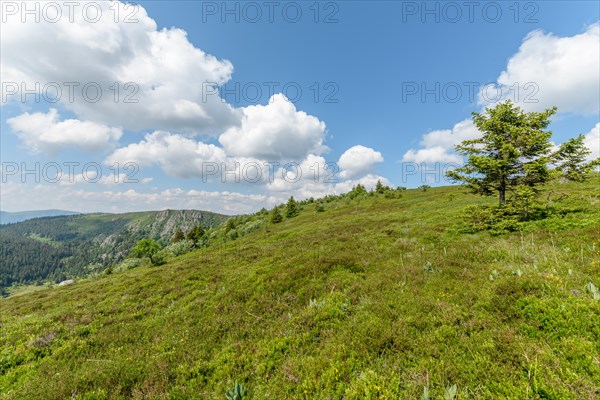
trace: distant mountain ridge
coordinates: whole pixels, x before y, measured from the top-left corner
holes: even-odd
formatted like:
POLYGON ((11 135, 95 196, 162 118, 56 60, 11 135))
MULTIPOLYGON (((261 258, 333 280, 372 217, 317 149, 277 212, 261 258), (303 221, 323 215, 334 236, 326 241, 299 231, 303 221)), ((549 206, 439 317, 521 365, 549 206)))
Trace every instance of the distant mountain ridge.
POLYGON ((81 214, 78 212, 70 211, 54 209, 50 209, 48 210, 34 210, 30 211, 14 212, 0 211, 0 225, 2 225, 20 222, 35 218, 46 217, 62 216, 71 215, 76 215, 81 214))
POLYGON ((14 283, 30 283, 48 280, 60 281, 65 279, 84 276, 101 270, 124 259, 138 240, 149 237, 165 245, 169 243, 178 228, 187 232, 197 225, 201 225, 207 229, 215 227, 227 220, 228 216, 200 210, 164 210, 119 214, 109 214, 101 213, 35 218, 20 222, 0 226, 0 286, 8 286, 14 283))

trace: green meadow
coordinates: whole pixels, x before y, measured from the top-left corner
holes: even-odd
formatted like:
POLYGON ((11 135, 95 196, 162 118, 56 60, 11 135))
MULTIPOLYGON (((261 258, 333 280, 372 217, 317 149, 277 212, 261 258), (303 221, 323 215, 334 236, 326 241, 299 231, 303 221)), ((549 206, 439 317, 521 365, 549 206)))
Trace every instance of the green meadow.
POLYGON ((237 218, 235 224, 213 230, 210 244, 157 266, 147 265, 78 281, 72 285, 29 292, 0 300, 0 399, 224 399, 237 381, 245 390, 244 399, 421 399, 425 389, 431 399, 596 399, 600 397, 600 296, 596 289, 600 284, 600 208, 599 175, 586 183, 552 184, 549 207, 556 210, 544 218, 516 224, 510 232, 474 231, 465 228, 465 207, 497 203, 495 199, 476 196, 457 186, 340 196, 325 200, 301 202, 299 215, 271 225, 265 212, 237 218))

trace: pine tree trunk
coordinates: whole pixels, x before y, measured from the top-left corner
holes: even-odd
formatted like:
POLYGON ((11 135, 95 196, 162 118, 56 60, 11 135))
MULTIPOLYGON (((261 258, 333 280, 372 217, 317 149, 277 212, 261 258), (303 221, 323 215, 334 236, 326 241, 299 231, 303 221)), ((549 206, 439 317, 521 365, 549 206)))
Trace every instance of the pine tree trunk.
POLYGON ((499 191, 499 204, 501 205, 505 204, 505 190, 506 190, 504 186, 502 186, 499 191))

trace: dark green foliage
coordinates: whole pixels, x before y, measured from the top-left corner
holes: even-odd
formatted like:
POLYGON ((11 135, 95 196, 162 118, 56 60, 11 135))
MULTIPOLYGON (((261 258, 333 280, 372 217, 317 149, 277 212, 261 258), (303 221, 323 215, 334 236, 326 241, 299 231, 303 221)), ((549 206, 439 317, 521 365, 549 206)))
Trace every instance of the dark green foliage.
POLYGON ((214 227, 227 220, 226 216, 208 212, 192 210, 179 211, 175 210, 158 211, 120 214, 94 214, 37 218, 13 224, 0 226, 0 287, 16 284, 28 284, 43 281, 59 282, 66 279, 86 276, 104 271, 109 265, 118 263, 124 259, 139 239, 150 238, 166 245, 176 233, 176 229, 185 229, 199 223, 208 227, 214 227))
POLYGON ((468 158, 465 165, 448 172, 447 176, 457 182, 464 182, 475 194, 490 195, 498 193, 500 205, 506 202, 506 193, 519 186, 527 186, 534 188, 550 179, 551 175, 549 167, 551 143, 550 142, 551 132, 546 130, 550 122, 550 118, 556 111, 556 107, 540 112, 525 112, 509 100, 492 108, 487 108, 484 113, 473 112, 473 122, 482 134, 481 138, 463 141, 460 145, 455 146, 457 153, 468 158))
POLYGON ((463 225, 461 231, 467 233, 474 233, 482 231, 489 231, 494 235, 498 235, 516 231, 520 228, 519 222, 521 221, 518 214, 515 209, 506 205, 501 206, 470 206, 465 209, 463 216, 463 225))
POLYGON ((230 218, 229 220, 228 218, 225 228, 225 234, 227 235, 231 230, 235 229, 235 225, 236 226, 234 218, 230 218))
POLYGON ((354 199, 358 197, 363 197, 367 195, 368 193, 365 187, 361 184, 356 184, 358 185, 354 186, 350 192, 348 192, 346 196, 350 199, 354 199))
POLYGON ((584 144, 585 136, 580 134, 578 137, 570 139, 560 145, 558 150, 552 155, 552 159, 561 177, 569 181, 581 182, 587 179, 589 175, 593 170, 595 163, 586 163, 586 157, 592 152, 584 144))
POLYGON ((292 218, 298 215, 300 211, 298 203, 296 201, 293 196, 291 196, 288 201, 286 205, 286 209, 285 214, 286 218, 292 218))
POLYGON ((384 192, 384 197, 388 199, 396 198, 400 198, 402 197, 402 193, 400 191, 394 190, 389 190, 384 192))
POLYGON ((180 228, 178 228, 175 233, 171 241, 171 243, 175 243, 185 240, 185 235, 182 229, 180 228))
POLYGON ((131 249, 131 254, 137 257, 148 257, 153 265, 159 265, 162 260, 156 256, 158 252, 162 249, 162 246, 157 242, 151 239, 142 239, 136 243, 136 245, 131 249))
POLYGON ((194 244, 194 246, 199 247, 200 243, 206 232, 203 226, 201 225, 196 225, 190 230, 186 236, 186 239, 192 241, 194 244))
MULTIPOLYGON (((494 235, 500 235, 516 231, 531 230, 537 223, 547 228, 562 229, 587 226, 594 223, 594 221, 576 216, 581 210, 576 207, 574 208, 568 204, 574 202, 564 193, 557 196, 551 206, 549 202, 542 204, 531 188, 522 186, 515 189, 514 193, 506 204, 500 205, 475 205, 465 208, 461 217, 461 232, 472 233, 483 231, 489 231, 494 235)), ((549 191, 548 196, 553 192, 549 191)))
POLYGON ((425 192, 432 187, 428 185, 422 185, 418 187, 420 188, 419 189, 425 192))
POLYGON ((270 221, 272 224, 276 224, 281 222, 283 221, 283 217, 280 212, 278 207, 274 207, 270 215, 270 221))
POLYGON ((386 189, 386 187, 382 184, 381 180, 378 180, 376 184, 375 191, 375 192, 379 194, 383 194, 386 189))
POLYGON ((465 230, 470 231, 488 230, 496 234, 511 232, 519 229, 519 223, 548 217, 553 211, 550 207, 553 191, 548 191, 545 208, 539 202, 538 195, 543 184, 551 181, 554 176, 561 176, 564 180, 583 182, 595 167, 595 163, 585 163, 586 158, 591 152, 585 147, 583 135, 570 139, 561 145, 557 151, 550 155, 550 142, 551 132, 546 130, 550 122, 549 118, 556 112, 556 107, 540 112, 526 113, 509 100, 486 110, 484 114, 473 113, 473 122, 483 134, 481 138, 464 141, 455 148, 460 155, 468 156, 467 164, 446 174, 455 181, 466 183, 472 192, 484 195, 498 193, 500 206, 495 208, 485 208, 471 207, 466 211, 465 230), (551 161, 556 168, 550 169, 551 161))
POLYGON ((66 279, 70 271, 65 268, 64 258, 68 256, 74 249, 54 246, 51 244, 25 237, 18 236, 0 229, 0 287, 4 287, 9 286, 14 283, 30 283, 41 280, 50 279, 54 281, 60 281, 66 279))

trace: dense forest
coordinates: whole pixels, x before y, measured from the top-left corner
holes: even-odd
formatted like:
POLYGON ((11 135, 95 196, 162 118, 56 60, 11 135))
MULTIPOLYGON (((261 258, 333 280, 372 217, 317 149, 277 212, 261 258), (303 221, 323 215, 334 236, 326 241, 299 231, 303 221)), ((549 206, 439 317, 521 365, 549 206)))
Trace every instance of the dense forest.
POLYGON ((192 210, 183 211, 165 210, 167 211, 120 214, 94 214, 38 218, 0 227, 0 287, 5 287, 15 284, 41 283, 47 280, 58 282, 68 278, 81 276, 100 271, 126 257, 131 249, 140 238, 148 237, 164 244, 170 241, 177 228, 191 229, 194 225, 201 225, 206 228, 214 227, 226 220, 227 216, 208 212, 192 210))

